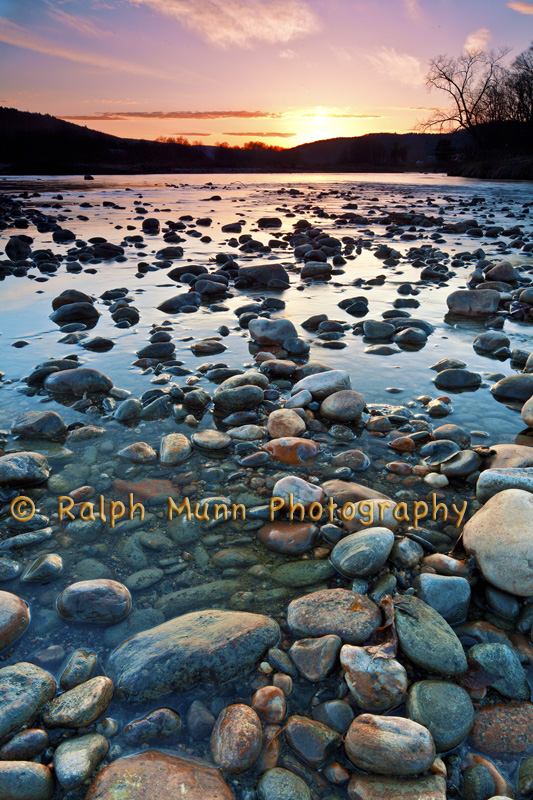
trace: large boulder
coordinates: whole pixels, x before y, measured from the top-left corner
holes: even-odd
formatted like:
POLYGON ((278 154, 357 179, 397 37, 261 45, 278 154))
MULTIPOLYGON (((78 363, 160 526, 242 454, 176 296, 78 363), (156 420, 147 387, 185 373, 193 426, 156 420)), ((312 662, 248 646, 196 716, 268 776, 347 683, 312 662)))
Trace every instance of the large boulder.
POLYGON ((520 596, 533 596, 533 495, 529 492, 518 489, 506 489, 490 498, 486 504, 466 523, 463 533, 463 543, 467 553, 474 555, 484 578, 499 589, 520 596))
POLYGON ((104 768, 93 781, 84 800, 151 800, 164 797, 191 800, 234 800, 234 796, 217 769, 206 762, 191 758, 188 754, 183 758, 154 750, 144 752, 116 760, 104 768))
POLYGON ((113 677, 118 695, 131 700, 140 701, 157 698, 172 692, 183 692, 198 682, 218 685, 250 670, 257 664, 267 649, 275 644, 279 637, 279 626, 272 618, 256 614, 218 610, 207 610, 192 613, 172 619, 156 627, 133 636, 114 650, 108 661, 108 671, 113 677))

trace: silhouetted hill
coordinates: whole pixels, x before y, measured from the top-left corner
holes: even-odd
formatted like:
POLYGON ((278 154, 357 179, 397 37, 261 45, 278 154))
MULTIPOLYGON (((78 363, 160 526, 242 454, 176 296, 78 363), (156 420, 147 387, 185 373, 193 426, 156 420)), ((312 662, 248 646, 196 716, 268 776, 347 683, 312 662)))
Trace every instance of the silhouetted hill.
POLYGON ((443 170, 470 156, 468 136, 462 132, 443 137, 437 134, 405 134, 379 133, 356 137, 328 139, 278 151, 267 149, 249 149, 192 145, 123 138, 103 133, 50 116, 0 106, 0 173, 5 174, 74 174, 147 173, 235 171, 372 171, 443 170))

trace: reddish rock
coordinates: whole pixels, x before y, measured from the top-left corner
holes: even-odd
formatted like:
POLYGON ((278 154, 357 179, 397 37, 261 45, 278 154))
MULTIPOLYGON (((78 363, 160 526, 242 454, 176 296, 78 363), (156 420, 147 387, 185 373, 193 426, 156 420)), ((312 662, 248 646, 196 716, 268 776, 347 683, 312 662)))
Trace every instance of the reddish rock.
POLYGON ((88 622, 100 624, 111 624, 119 621, 128 615, 131 608, 131 596, 129 591, 123 584, 107 579, 96 579, 77 582, 67 587, 57 598, 57 609, 62 618, 77 622, 88 622))
POLYGON ((235 704, 229 706, 221 712, 217 720, 211 736, 211 751, 215 763, 232 774, 239 774, 247 771, 255 764, 261 751, 262 743, 262 730, 261 723, 257 714, 251 707, 243 704, 235 704))
POLYGON ((182 797, 188 800, 234 800, 234 796, 217 769, 203 761, 187 760, 154 750, 118 759, 103 769, 91 784, 85 800, 154 800, 154 798, 174 798, 182 797))
POLYGON ((298 555, 310 551, 315 544, 318 538, 318 530, 317 526, 311 523, 295 523, 279 521, 265 524, 257 533, 257 538, 270 550, 280 553, 298 555))
POLYGON ((472 740, 475 747, 485 753, 498 757, 529 756, 533 754, 533 704, 528 702, 523 703, 497 704, 480 708, 477 713, 472 735, 472 740))
POLYGON ((275 724, 279 723, 284 719, 286 712, 286 703, 285 696, 281 688, 273 686, 266 686, 257 690, 252 697, 252 707, 257 713, 266 723, 275 724))
POLYGON ((389 447, 400 452, 413 452, 415 449, 415 442, 411 438, 406 436, 405 437, 401 436, 389 442, 389 447))
POLYGON ((348 786, 348 795, 351 800, 416 800, 446 800, 446 778, 436 775, 418 778, 391 778, 379 776, 357 774, 352 777, 348 786))
POLYGON ((345 642, 352 644, 363 644, 381 623, 381 615, 377 606, 367 597, 341 588, 320 590, 296 599, 289 604, 287 618, 289 626, 297 636, 308 637, 316 637, 331 634, 337 635, 345 642))
POLYGON ((1 651, 13 644, 29 625, 30 619, 30 614, 28 604, 16 595, 5 591, 0 591, 0 651, 1 651))
POLYGON ((163 479, 147 479, 135 482, 116 479, 114 481, 114 488, 117 493, 127 499, 131 492, 134 497, 134 501, 142 503, 160 497, 165 499, 176 494, 176 490, 171 481, 163 479))
POLYGON ((260 755, 255 767, 259 775, 270 769, 277 767, 281 746, 281 738, 279 735, 281 729, 279 725, 267 725, 263 732, 263 742, 260 755))
POLYGON ((336 467, 347 467, 354 471, 362 471, 370 465, 370 460, 366 454, 363 451, 356 449, 348 450, 333 456, 331 463, 336 467))
POLYGON ((377 716, 370 714, 362 714, 353 721, 346 735, 345 742, 346 753, 351 762, 360 769, 369 772, 387 775, 409 776, 424 772, 432 765, 436 754, 434 742, 428 730, 419 724, 401 717, 385 716, 377 716))
POLYGON ((268 417, 267 430, 271 438, 293 437, 297 437, 306 430, 306 424, 300 415, 291 409, 280 409, 272 411, 268 417))
POLYGON ((311 461, 317 456, 320 451, 319 445, 315 441, 294 437, 282 437, 284 438, 273 439, 262 447, 276 460, 291 466, 305 464, 311 461))

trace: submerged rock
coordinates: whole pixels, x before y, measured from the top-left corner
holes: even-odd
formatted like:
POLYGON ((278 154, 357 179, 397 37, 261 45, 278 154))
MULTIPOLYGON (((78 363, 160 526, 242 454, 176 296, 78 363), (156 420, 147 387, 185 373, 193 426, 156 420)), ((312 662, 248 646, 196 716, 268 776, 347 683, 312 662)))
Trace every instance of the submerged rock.
POLYGON ((275 621, 266 616, 239 612, 208 610, 188 614, 168 621, 156 627, 138 634, 125 642, 113 651, 108 662, 109 673, 114 676, 118 695, 131 700, 153 699, 169 693, 186 691, 199 680, 207 684, 219 684, 246 672, 258 663, 264 652, 278 641, 279 629, 275 621))

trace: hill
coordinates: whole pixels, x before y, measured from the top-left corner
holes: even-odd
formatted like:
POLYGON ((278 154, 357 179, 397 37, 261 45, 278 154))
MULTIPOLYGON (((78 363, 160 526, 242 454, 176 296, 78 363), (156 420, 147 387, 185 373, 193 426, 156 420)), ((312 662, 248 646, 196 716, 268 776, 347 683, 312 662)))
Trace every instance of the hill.
POLYGON ((0 106, 0 174, 81 174, 93 172, 98 174, 135 173, 270 171, 401 171, 417 169, 442 171, 467 145, 467 135, 459 133, 444 138, 436 134, 405 134, 379 133, 356 137, 328 139, 278 151, 265 148, 249 149, 192 145, 123 138, 103 133, 47 115, 21 111, 0 106))

